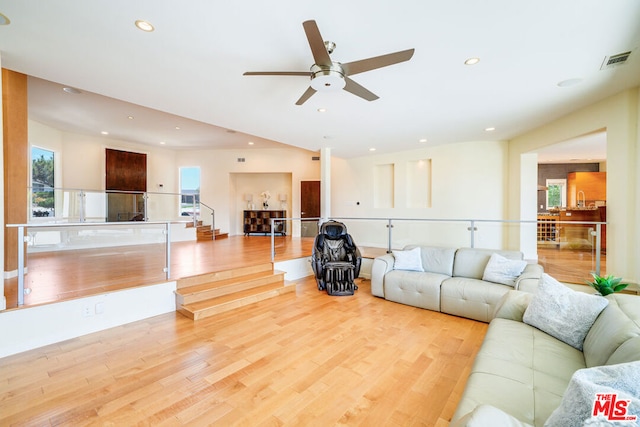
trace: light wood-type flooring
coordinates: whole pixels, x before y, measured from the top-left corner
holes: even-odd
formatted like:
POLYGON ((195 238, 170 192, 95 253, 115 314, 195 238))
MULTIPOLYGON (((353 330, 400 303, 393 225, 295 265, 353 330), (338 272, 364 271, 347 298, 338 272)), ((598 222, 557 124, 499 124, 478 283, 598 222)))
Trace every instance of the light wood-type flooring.
MULTIPOLYGON (((25 305, 33 305, 100 293, 125 288, 164 281, 165 245, 147 245, 138 247, 132 246, 111 248, 39 253, 28 255, 28 272, 24 286, 32 289, 32 293, 25 296, 25 305)), ((269 236, 234 236, 227 239, 203 242, 180 242, 171 244, 171 279, 175 279, 238 266, 267 262, 271 260, 269 236)), ((564 282, 584 284, 595 265, 591 252, 538 247, 539 262, 549 274, 564 282)), ((277 236, 275 240, 276 246, 276 262, 308 256, 312 252, 313 238, 297 238, 277 236)), ((5 280, 5 293, 8 308, 17 307, 17 278, 5 280)), ((382 248, 361 248, 364 256, 373 257, 386 253, 382 248)), ((606 270, 606 255, 602 255, 602 275, 606 270)))
POLYGON ((7 426, 177 426, 181 425, 260 426, 329 426, 333 425, 370 426, 400 425, 446 426, 455 409, 476 353, 487 329, 487 324, 382 300, 371 295, 369 281, 358 280, 360 288, 353 297, 332 297, 317 289, 313 278, 307 278, 297 284, 296 291, 195 323, 177 313, 167 314, 0 359, 0 425, 7 426))

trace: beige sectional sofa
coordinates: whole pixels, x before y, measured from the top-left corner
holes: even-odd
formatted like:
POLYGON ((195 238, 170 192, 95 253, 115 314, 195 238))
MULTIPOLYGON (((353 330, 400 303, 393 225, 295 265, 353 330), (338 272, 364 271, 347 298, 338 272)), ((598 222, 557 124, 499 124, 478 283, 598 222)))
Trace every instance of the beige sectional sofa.
MULTIPOLYGON (((606 425, 606 409, 604 403, 598 424, 592 417, 595 394, 614 392, 619 400, 629 399, 626 415, 638 417, 636 422, 615 425, 640 425, 640 297, 635 295, 615 294, 606 296, 608 304, 587 331, 582 351, 524 322, 526 311, 534 295, 510 290, 497 307, 495 319, 491 321, 487 334, 476 358, 462 396, 451 422, 451 426, 558 426, 587 425, 591 419, 595 425, 606 425)), ((567 312, 571 313, 571 305, 565 305, 567 312)))
POLYGON ((471 248, 448 248, 425 246, 407 245, 402 252, 407 252, 420 247, 421 268, 425 271, 402 270, 397 268, 396 258, 392 253, 374 259, 371 271, 371 294, 391 301, 486 322, 491 320, 495 307, 505 293, 513 288, 534 293, 543 271, 541 265, 527 264, 523 272, 509 285, 482 280, 488 263, 494 253, 511 260, 523 260, 522 252, 471 248))
POLYGON ((491 323, 482 345, 475 359, 463 393, 451 421, 451 427, 525 426, 566 427, 589 425, 609 425, 607 417, 616 415, 607 408, 607 401, 601 400, 597 416, 593 417, 595 394, 614 396, 626 403, 624 416, 636 419, 623 425, 640 425, 640 295, 615 294, 603 297, 575 291, 544 274, 540 266, 529 265, 507 285, 484 280, 494 252, 508 260, 522 260, 522 254, 518 252, 468 248, 456 249, 420 246, 420 259, 414 267, 402 261, 406 252, 415 250, 416 246, 409 246, 395 256, 390 254, 376 258, 372 264, 371 287, 373 295, 392 301, 491 323))

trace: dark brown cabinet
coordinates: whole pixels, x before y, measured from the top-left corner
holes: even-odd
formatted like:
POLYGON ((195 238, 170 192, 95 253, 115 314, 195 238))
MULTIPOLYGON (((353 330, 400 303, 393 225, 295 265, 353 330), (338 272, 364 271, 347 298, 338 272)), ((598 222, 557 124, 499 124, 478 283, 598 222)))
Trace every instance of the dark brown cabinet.
MULTIPOLYGON (((282 218, 286 218, 286 210, 245 210, 243 215, 244 225, 244 234, 247 235, 253 233, 271 234, 271 219, 282 218)), ((286 221, 278 221, 274 223, 275 228, 274 231, 282 235, 286 235, 286 221)))

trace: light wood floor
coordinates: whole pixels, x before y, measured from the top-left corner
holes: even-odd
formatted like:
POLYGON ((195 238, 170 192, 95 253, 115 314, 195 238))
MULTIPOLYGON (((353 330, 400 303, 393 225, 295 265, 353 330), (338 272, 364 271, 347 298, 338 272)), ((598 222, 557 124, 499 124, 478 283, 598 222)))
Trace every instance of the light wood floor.
POLYGON ((446 426, 455 409, 475 355, 487 329, 484 323, 390 302, 371 296, 369 281, 360 281, 355 297, 333 297, 317 290, 314 280, 310 278, 298 283, 296 291, 195 323, 176 313, 167 314, 16 355, 0 359, 0 425, 22 426, 147 425, 225 425, 255 426, 404 425, 446 426))
MULTIPOLYGON (((24 286, 32 289, 32 294, 25 296, 25 305, 33 305, 100 293, 125 288, 164 281, 165 245, 144 245, 144 251, 132 246, 126 247, 54 252, 28 255, 28 272, 24 286)), ((234 236, 227 239, 207 242, 182 242, 171 244, 171 280, 237 266, 271 261, 270 238, 263 236, 234 236)), ((564 282, 584 284, 595 267, 595 262, 590 252, 538 247, 539 262, 549 274, 564 282)), ((313 238, 296 238, 277 236, 276 241, 276 262, 311 255, 313 238)), ((17 279, 5 280, 5 293, 8 308, 17 307, 17 279)), ((360 248, 364 256, 373 257, 386 253, 384 249, 374 248, 360 248)), ((602 256, 602 274, 606 273, 606 255, 602 256)))

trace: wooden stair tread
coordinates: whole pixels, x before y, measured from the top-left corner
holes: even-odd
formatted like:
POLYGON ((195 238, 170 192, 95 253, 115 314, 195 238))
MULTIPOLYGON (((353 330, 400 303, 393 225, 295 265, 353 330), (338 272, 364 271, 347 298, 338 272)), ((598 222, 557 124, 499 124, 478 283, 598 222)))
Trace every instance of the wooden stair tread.
POLYGON ((273 264, 270 262, 265 263, 255 264, 228 270, 218 271, 196 275, 179 279, 177 283, 177 288, 182 289, 203 283, 211 282, 249 275, 259 272, 266 272, 273 273, 273 264))
POLYGON ((280 276, 284 275, 284 272, 276 271, 265 271, 246 275, 227 278, 218 280, 214 280, 186 287, 178 289, 175 292, 184 296, 213 289, 221 288, 248 282, 257 281, 274 277, 278 278, 280 276))
POLYGON ((295 286, 284 282, 284 271, 273 271, 273 263, 264 263, 218 272, 214 272, 182 279, 177 282, 176 299, 177 311, 194 321, 238 308, 256 302, 281 295, 295 290, 295 286))
POLYGON ((272 283, 234 293, 197 302, 183 305, 183 307, 194 312, 205 309, 212 306, 219 305, 232 301, 259 294, 279 288, 284 288, 284 282, 279 283, 272 283))

